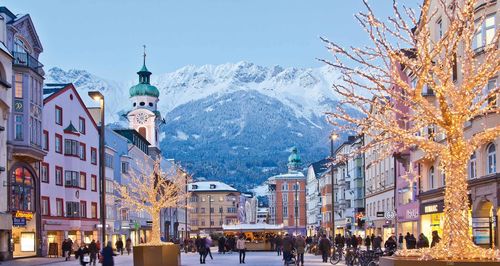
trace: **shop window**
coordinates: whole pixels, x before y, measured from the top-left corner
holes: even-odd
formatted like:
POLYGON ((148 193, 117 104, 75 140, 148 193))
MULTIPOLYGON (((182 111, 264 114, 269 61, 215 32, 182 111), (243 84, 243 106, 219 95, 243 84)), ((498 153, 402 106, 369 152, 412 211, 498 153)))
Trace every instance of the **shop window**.
POLYGON ((20 242, 20 246, 21 252, 35 252, 35 233, 33 232, 21 232, 20 242))
POLYGON ((496 148, 494 144, 492 143, 487 146, 487 174, 492 174, 496 173, 496 148))
POLYGON ((11 210, 35 211, 35 185, 36 183, 32 174, 27 168, 23 167, 17 167, 12 173, 10 186, 11 194, 11 210))

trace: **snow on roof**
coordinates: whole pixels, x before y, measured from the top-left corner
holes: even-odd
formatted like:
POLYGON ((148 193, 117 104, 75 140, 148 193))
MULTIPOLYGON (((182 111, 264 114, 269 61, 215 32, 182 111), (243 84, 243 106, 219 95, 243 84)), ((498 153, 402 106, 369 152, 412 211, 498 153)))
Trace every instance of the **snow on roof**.
POLYGON ((282 179, 300 179, 305 178, 305 175, 301 172, 291 172, 289 173, 276 175, 269 178, 269 180, 282 179))
POLYGON ((238 192, 236 189, 224 183, 217 181, 201 181, 197 182, 194 182, 189 184, 188 190, 191 192, 195 192, 200 191, 198 192, 205 191, 229 191, 238 192))
POLYGON ((240 224, 228 225, 224 224, 222 225, 223 229, 223 231, 258 231, 279 230, 283 230, 283 224, 276 225, 274 224, 256 223, 258 224, 240 224))

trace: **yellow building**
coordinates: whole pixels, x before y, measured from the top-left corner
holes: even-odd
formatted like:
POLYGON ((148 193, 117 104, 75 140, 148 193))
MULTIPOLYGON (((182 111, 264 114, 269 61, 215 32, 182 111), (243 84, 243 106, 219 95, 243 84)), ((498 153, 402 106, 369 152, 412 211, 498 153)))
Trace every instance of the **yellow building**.
POLYGON ((239 219, 240 193, 234 188, 224 183, 216 181, 201 181, 188 184, 188 189, 191 194, 189 205, 188 218, 191 234, 218 232, 222 232, 222 224, 229 225, 239 223, 239 219))

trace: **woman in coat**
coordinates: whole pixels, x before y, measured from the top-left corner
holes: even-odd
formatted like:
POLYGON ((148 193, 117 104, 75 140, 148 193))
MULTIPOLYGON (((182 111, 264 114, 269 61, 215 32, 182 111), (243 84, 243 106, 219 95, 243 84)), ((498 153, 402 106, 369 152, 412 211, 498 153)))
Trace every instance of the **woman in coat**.
POLYGON ((108 241, 106 246, 102 251, 102 265, 105 266, 114 266, 114 258, 112 257, 116 256, 116 255, 113 250, 111 245, 111 241, 108 241))

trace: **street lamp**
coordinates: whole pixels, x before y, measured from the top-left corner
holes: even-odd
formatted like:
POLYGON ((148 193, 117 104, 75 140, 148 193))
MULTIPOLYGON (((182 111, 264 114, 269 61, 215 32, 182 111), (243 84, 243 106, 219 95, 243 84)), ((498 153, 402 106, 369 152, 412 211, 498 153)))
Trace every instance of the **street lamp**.
POLYGON ((100 190, 101 195, 100 200, 101 206, 100 210, 101 226, 102 226, 101 230, 101 246, 104 247, 106 246, 106 221, 105 216, 106 202, 105 193, 106 195, 105 186, 105 149, 104 145, 105 125, 105 103, 104 96, 98 91, 89 91, 88 94, 92 99, 100 103, 100 110, 99 149, 99 162, 100 190))
MULTIPOLYGON (((331 235, 333 239, 335 236, 335 228, 334 209, 334 204, 335 200, 334 191, 334 182, 335 184, 334 175, 334 167, 332 162, 331 167, 331 194, 331 235)), ((334 141, 338 140, 338 136, 335 132, 330 135, 330 144, 331 152, 330 156, 333 161, 334 155, 334 141)))
POLYGON ((188 196, 187 198, 188 190, 188 177, 187 173, 183 172, 183 176, 185 177, 185 191, 186 195, 185 204, 185 235, 184 237, 186 241, 188 238, 188 196))
POLYGON ((299 182, 297 179, 295 187, 295 235, 298 235, 298 215, 299 211, 298 204, 298 192, 299 182))

